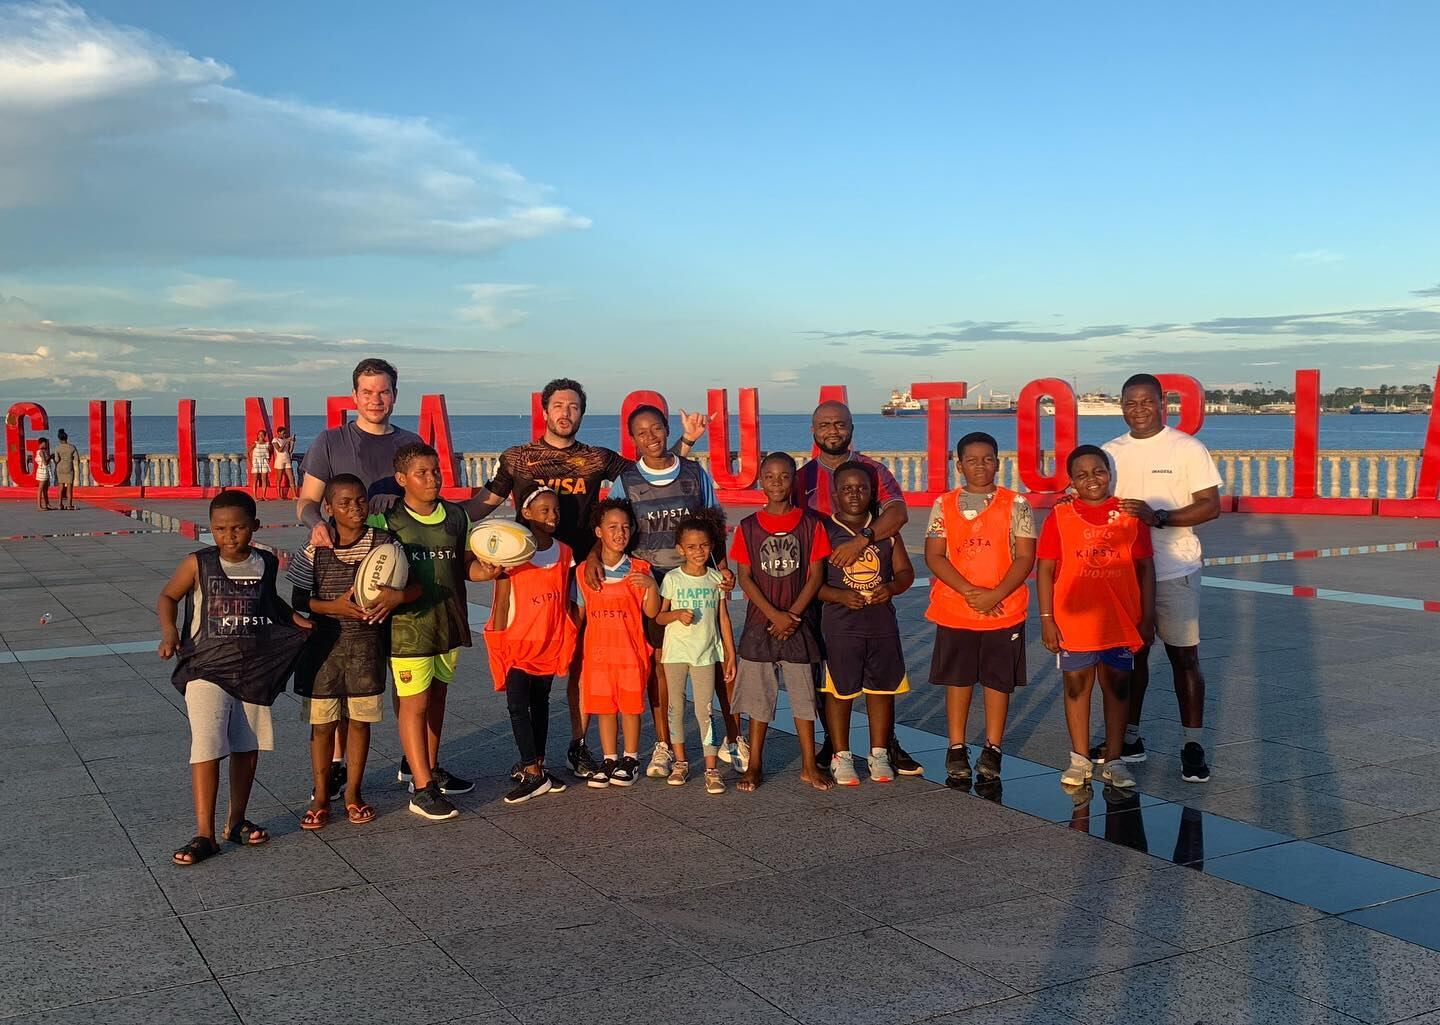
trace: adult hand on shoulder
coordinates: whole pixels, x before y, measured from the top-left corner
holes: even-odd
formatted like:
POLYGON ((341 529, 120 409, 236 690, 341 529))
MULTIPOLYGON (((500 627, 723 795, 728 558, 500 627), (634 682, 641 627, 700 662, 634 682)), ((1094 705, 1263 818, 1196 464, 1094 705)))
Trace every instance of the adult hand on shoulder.
POLYGON ((1156 522, 1155 512, 1153 508, 1143 501, 1131 499, 1120 499, 1119 506, 1121 511, 1135 517, 1148 526, 1154 526, 1156 522))
POLYGON ((586 558, 581 568, 581 576, 584 586, 593 591, 599 592, 603 584, 604 574, 603 566, 597 552, 593 548, 586 558))
POLYGON ((328 524, 322 521, 313 527, 309 539, 314 548, 334 548, 334 538, 328 524))
POLYGON ((864 536, 858 535, 855 537, 847 540, 833 547, 829 560, 832 565, 838 568, 845 568, 857 561, 870 543, 864 536))
POLYGON ((1059 630, 1052 616, 1042 617, 1041 624, 1042 642, 1046 648, 1052 652, 1060 652, 1063 642, 1059 630))

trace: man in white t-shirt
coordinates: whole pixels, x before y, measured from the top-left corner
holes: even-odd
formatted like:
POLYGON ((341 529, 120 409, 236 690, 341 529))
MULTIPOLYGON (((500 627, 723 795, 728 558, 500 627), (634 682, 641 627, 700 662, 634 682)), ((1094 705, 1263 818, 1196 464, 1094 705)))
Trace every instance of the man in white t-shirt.
MULTIPOLYGON (((1160 381, 1150 374, 1137 374, 1125 381, 1120 404, 1129 432, 1103 445, 1114 469, 1114 491, 1124 509, 1151 527, 1156 582, 1155 611, 1156 636, 1164 643, 1173 671, 1185 740, 1181 752, 1181 778, 1188 782, 1207 782, 1211 776, 1201 739, 1205 690, 1198 654, 1202 550, 1193 527, 1218 517, 1220 477, 1205 445, 1192 436, 1165 425, 1165 399, 1160 381)), ((1130 716, 1121 756, 1128 762, 1144 761, 1146 753, 1138 728, 1149 679, 1148 647, 1136 653, 1129 700, 1130 716)))

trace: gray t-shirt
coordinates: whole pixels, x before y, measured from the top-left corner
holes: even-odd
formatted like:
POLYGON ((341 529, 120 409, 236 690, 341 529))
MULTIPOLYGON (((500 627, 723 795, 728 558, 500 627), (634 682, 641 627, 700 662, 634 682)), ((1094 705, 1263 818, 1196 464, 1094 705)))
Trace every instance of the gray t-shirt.
POLYGON ((304 455, 302 466, 306 477, 315 477, 323 483, 336 474, 353 473, 366 483, 368 495, 389 494, 400 496, 403 492, 395 478, 394 455, 404 445, 423 442, 421 438, 413 432, 396 427, 387 435, 374 435, 362 430, 352 422, 340 427, 327 430, 318 435, 304 455))

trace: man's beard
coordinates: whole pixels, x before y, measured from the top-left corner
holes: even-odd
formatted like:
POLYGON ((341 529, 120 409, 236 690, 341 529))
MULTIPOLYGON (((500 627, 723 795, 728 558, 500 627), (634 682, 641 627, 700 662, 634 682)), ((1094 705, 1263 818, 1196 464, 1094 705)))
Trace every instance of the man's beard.
POLYGON ((828 445, 812 435, 813 439, 823 454, 834 456, 849 452, 853 436, 853 432, 844 436, 842 441, 832 443, 828 445))

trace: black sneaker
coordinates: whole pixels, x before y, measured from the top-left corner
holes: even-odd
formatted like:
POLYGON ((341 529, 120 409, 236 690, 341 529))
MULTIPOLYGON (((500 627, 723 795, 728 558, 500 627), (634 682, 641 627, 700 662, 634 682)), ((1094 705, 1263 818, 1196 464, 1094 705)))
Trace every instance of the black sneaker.
POLYGON ((606 758, 586 779, 586 787, 600 789, 610 786, 612 773, 616 771, 618 764, 615 759, 606 758))
POLYGON ((348 770, 345 762, 332 762, 329 773, 328 783, 330 801, 338 800, 344 793, 348 780, 348 770))
POLYGON ((991 781, 999 778, 1001 773, 1002 751, 986 743, 978 761, 976 772, 982 780, 991 781))
POLYGON ((565 792, 567 785, 561 777, 544 769, 544 774, 551 784, 549 790, 545 793, 552 794, 557 794, 565 792))
POLYGON ((1199 743, 1189 742, 1183 746, 1181 753, 1181 777, 1184 782, 1199 783, 1209 782, 1210 777, 1210 770, 1205 758, 1205 751, 1199 743))
MULTIPOLYGON (((1137 763, 1146 761, 1147 754, 1143 739, 1138 737, 1136 742, 1122 741, 1121 760, 1127 763, 1137 763)), ((1090 757, 1092 761, 1103 761, 1103 745, 1095 745, 1090 750, 1090 757)))
POLYGON ((968 747, 963 745, 953 746, 947 750, 945 762, 947 774, 947 783, 951 781, 967 785, 972 779, 972 770, 969 758, 968 747))
POLYGON ((542 772, 532 776, 522 773, 522 779, 502 800, 507 804, 519 804, 527 801, 534 797, 547 793, 551 787, 549 777, 542 772))
POLYGON ((626 787, 633 785, 638 777, 640 770, 638 759, 623 755, 615 764, 609 775, 610 785, 626 787))
POLYGON ((408 807, 411 812, 433 821, 441 821, 456 818, 460 812, 442 793, 436 782, 433 778, 428 787, 417 790, 412 797, 408 807))
POLYGON ((446 795, 455 795, 468 793, 474 790, 474 782, 454 775, 441 767, 437 766, 433 773, 433 779, 439 786, 442 793, 446 795))
POLYGON ((919 776, 924 774, 924 767, 900 747, 898 740, 893 737, 888 746, 888 751, 892 769, 899 774, 905 776, 919 776))
POLYGON ((567 762, 572 774, 581 779, 591 779, 602 767, 595 761, 583 739, 572 741, 567 753, 567 762))
POLYGON ((525 774, 523 763, 517 761, 513 763, 510 772, 510 777, 513 781, 518 783, 523 781, 525 774))
POLYGON ((974 786, 974 792, 977 796, 990 801, 1003 804, 1003 783, 999 777, 993 779, 977 781, 974 786))
MULTIPOLYGON (((413 784, 413 776, 407 759, 403 755, 396 775, 397 781, 402 784, 413 784)), ((410 790, 413 792, 413 785, 410 790)))
POLYGON ((834 751, 828 734, 816 754, 816 764, 823 767, 831 765, 834 755, 834 751))

